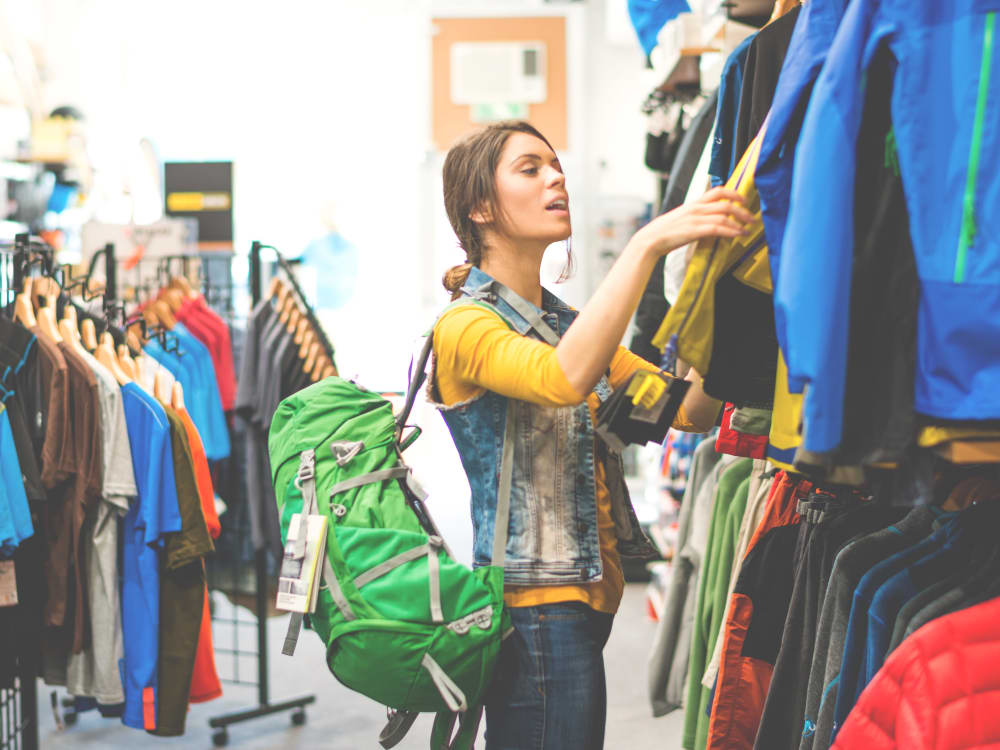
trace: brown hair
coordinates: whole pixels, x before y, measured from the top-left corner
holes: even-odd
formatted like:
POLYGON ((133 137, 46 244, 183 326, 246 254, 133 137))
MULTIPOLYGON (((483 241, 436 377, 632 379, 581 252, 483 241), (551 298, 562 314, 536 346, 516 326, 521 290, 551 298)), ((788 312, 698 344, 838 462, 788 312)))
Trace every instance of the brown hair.
MULTIPOLYGON (((472 266, 480 266, 486 249, 481 231, 484 225, 475 223, 469 215, 484 208, 491 214, 491 222, 484 226, 493 227, 499 226, 496 172, 503 150, 512 133, 525 133, 538 138, 555 151, 547 139, 528 122, 515 120, 493 123, 467 136, 452 147, 446 157, 443 169, 443 188, 445 208, 451 225, 466 256, 466 262, 451 268, 443 275, 442 283, 456 300, 472 266)), ((567 265, 558 281, 567 279, 572 269, 572 256, 568 247, 567 265)))

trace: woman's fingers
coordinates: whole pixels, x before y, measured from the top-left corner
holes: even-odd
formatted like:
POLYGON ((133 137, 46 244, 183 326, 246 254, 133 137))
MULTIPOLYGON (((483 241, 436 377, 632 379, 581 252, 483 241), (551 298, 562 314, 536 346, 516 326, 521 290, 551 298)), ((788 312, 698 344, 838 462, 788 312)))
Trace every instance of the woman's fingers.
POLYGON ((742 206, 725 201, 717 201, 717 202, 701 204, 695 204, 695 210, 704 215, 732 215, 736 220, 746 223, 750 223, 754 217, 747 209, 742 206))
POLYGON ((741 205, 745 204, 745 199, 741 194, 734 190, 720 186, 711 189, 701 196, 699 202, 711 202, 725 200, 732 201, 741 205))

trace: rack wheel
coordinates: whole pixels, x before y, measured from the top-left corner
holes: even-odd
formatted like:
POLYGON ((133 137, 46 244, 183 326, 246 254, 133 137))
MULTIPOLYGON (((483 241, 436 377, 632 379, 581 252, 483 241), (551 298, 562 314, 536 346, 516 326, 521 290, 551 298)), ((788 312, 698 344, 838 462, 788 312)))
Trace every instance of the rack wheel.
POLYGON ((229 740, 228 731, 223 727, 215 732, 212 737, 213 745, 217 747, 222 747, 228 745, 229 740))
POLYGON ((291 722, 293 726, 303 726, 306 722, 306 714, 304 708, 300 708, 291 713, 291 722))
POLYGON ((72 726, 76 724, 78 719, 78 714, 74 711, 66 711, 63 716, 63 721, 66 727, 72 726))

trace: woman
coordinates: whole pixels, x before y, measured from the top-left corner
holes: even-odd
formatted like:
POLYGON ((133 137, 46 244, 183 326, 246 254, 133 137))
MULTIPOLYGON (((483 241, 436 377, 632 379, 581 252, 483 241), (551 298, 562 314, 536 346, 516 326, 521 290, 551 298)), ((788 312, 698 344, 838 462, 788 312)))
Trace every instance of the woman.
MULTIPOLYGON (((656 369, 619 345, 655 262, 660 256, 705 236, 737 237, 751 219, 738 194, 719 187, 695 202, 657 218, 636 233, 586 306, 578 314, 541 287, 540 266, 546 246, 571 236, 571 224, 564 176, 554 150, 543 136, 526 122, 508 122, 489 126, 451 148, 444 164, 444 199, 449 218, 468 260, 445 273, 444 285, 459 302, 445 311, 433 329, 435 364, 430 390, 450 429, 472 489, 475 564, 504 564, 506 601, 515 631, 506 639, 486 703, 488 750, 602 748, 607 696, 602 654, 624 588, 620 555, 646 556, 652 549, 639 528, 625 488, 621 460, 593 432, 593 412, 604 398, 639 368, 656 369), (494 549, 494 531, 507 541, 494 549)), ((714 423, 720 404, 703 394, 698 375, 690 373, 692 385, 674 426, 703 432, 714 423)))

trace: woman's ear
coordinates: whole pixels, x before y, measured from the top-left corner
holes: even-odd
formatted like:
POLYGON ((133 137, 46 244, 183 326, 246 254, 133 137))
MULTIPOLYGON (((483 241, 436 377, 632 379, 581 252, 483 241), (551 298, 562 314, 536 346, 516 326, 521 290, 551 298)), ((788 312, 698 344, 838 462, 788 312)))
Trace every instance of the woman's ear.
POLYGON ((493 217, 489 206, 484 203, 476 207, 469 215, 470 220, 477 224, 487 225, 493 222, 493 217))

